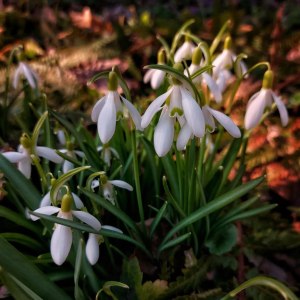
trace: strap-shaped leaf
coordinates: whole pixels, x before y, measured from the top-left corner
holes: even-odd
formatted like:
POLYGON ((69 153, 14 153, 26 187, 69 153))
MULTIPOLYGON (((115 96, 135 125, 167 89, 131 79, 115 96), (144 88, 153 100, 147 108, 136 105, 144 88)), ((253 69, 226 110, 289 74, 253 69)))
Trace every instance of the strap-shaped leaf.
POLYGON ((13 276, 29 289, 31 290, 44 300, 58 299, 63 300, 67 299, 71 299, 66 293, 47 278, 36 266, 14 247, 8 242, 3 238, 0 237, 0 264, 3 269, 7 272, 13 276))

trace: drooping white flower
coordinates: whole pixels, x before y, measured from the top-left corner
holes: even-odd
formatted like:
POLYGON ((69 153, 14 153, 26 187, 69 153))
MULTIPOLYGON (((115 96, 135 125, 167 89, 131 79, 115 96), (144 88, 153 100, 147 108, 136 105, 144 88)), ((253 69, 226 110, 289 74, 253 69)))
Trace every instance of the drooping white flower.
POLYGON ((20 140, 20 144, 18 148, 18 152, 10 151, 12 152, 6 152, 2 154, 12 163, 17 163, 17 167, 20 172, 23 173, 26 178, 31 178, 31 168, 32 160, 31 155, 34 154, 41 157, 45 158, 55 163, 62 163, 63 159, 55 151, 55 150, 50 148, 41 146, 37 146, 33 147, 33 152, 29 142, 29 138, 25 135, 23 135, 20 140))
POLYGON ((27 81, 31 88, 36 89, 38 84, 38 77, 31 67, 25 63, 23 62, 19 62, 18 66, 14 74, 13 81, 13 87, 16 89, 20 80, 21 77, 24 77, 27 81))
POLYGON ((160 96, 152 102, 143 115, 141 124, 143 128, 146 128, 150 123, 155 113, 163 108, 159 121, 155 129, 154 136, 154 145, 156 152, 159 156, 163 156, 170 150, 174 135, 174 124, 176 117, 181 124, 181 125, 186 122, 194 136, 201 137, 205 134, 205 124, 203 115, 200 107, 189 91, 179 84, 174 84, 168 91, 160 96))
POLYGON ((263 84, 261 90, 253 95, 250 99, 248 103, 244 123, 245 121, 245 129, 249 130, 253 128, 258 125, 266 108, 270 107, 274 101, 279 111, 282 126, 286 126, 288 123, 288 113, 286 108, 280 97, 275 94, 272 89, 273 81, 273 71, 267 70, 264 75, 263 84))
POLYGON ((216 127, 215 123, 214 118, 222 125, 229 134, 235 138, 239 138, 241 137, 241 133, 239 129, 235 123, 226 115, 223 113, 218 111, 211 108, 207 105, 206 105, 202 107, 203 114, 205 119, 205 121, 210 130, 208 131, 212 132, 214 131, 216 127))
MULTIPOLYGON (((57 213, 57 217, 69 220, 73 220, 73 216, 90 226, 94 229, 98 231, 101 229, 101 224, 95 217, 88 213, 83 211, 77 211, 71 209, 72 203, 72 198, 70 194, 65 194, 62 199, 61 208, 53 206, 47 206, 41 207, 33 212, 49 215, 57 213)), ((50 249, 51 255, 54 262, 58 265, 62 265, 66 259, 70 251, 72 243, 72 231, 70 227, 59 224, 55 224, 55 228, 51 238, 50 249)), ((34 221, 40 219, 32 214, 30 218, 34 221)))
POLYGON ((118 159, 120 158, 118 152, 113 147, 109 147, 108 144, 105 144, 105 145, 97 147, 97 151, 100 151, 102 153, 104 162, 110 167, 111 163, 111 160, 112 154, 118 159))
POLYGON ((195 45, 187 38, 181 46, 179 47, 175 53, 174 58, 174 62, 177 63, 187 59, 190 59, 195 48, 195 45))
POLYGON ((130 114, 137 130, 142 130, 140 125, 141 117, 139 113, 132 103, 123 97, 118 94, 117 89, 118 81, 117 76, 113 70, 109 75, 108 93, 103 97, 99 100, 98 100, 93 108, 91 116, 92 121, 97 122, 98 132, 101 142, 104 144, 108 143, 112 137, 115 131, 116 126, 116 122, 120 116, 123 116, 123 105, 128 110, 130 114))
MULTIPOLYGON (((114 206, 115 204, 115 199, 114 186, 125 189, 131 191, 133 191, 133 187, 131 185, 124 181, 120 180, 108 180, 107 176, 105 174, 101 174, 103 175, 100 175, 100 183, 101 183, 100 187, 101 187, 104 198, 111 202, 114 206)), ((99 180, 93 180, 91 184, 91 188, 94 190, 95 188, 99 187, 99 180)))
MULTIPOLYGON (((227 37, 225 40, 224 44, 224 48, 222 52, 214 59, 212 65, 214 66, 213 71, 214 78, 217 79, 222 71, 226 69, 228 69, 227 70, 232 68, 233 64, 237 58, 236 54, 231 50, 231 38, 227 37)), ((239 73, 239 74, 236 75, 240 76, 247 72, 247 68, 245 64, 242 60, 238 60, 238 64, 237 69, 239 73)))
MULTIPOLYGON (((100 235, 92 233, 89 233, 89 236, 86 245, 86 255, 88 260, 91 265, 93 265, 98 261, 99 257, 99 245, 100 235)), ((119 229, 115 227, 108 225, 104 225, 100 228, 105 229, 106 229, 117 232, 122 234, 123 232, 119 229)))
MULTIPOLYGON (((85 156, 84 152, 76 150, 73 150, 73 146, 68 145, 68 148, 66 149, 59 149, 58 152, 60 152, 73 159, 76 159, 76 156, 78 156, 81 158, 85 157, 85 156)), ((62 167, 63 173, 66 173, 71 170, 74 169, 74 164, 70 161, 66 159, 63 159, 63 162, 62 167)))
POLYGON ((163 82, 166 74, 164 71, 155 69, 149 69, 145 74, 143 79, 144 83, 146 83, 150 82, 152 88, 155 89, 159 88, 159 87, 163 82))

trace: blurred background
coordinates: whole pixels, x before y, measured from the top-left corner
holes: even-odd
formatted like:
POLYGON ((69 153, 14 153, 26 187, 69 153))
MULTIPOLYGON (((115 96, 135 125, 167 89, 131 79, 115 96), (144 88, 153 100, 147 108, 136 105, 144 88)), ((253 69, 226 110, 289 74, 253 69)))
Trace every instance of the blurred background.
MULTIPOLYGON (((265 273, 287 282, 291 285, 300 288, 300 155, 300 119, 299 115, 300 93, 300 1, 258 1, 219 0, 187 1, 98 1, 94 0, 80 1, 63 0, 59 1, 30 1, 22 0, 8 1, 0 0, 0 101, 3 100, 5 89, 5 76, 10 53, 17 45, 22 45, 24 49, 21 59, 26 61, 38 74, 42 91, 47 94, 49 106, 74 117, 86 117, 86 125, 94 129, 87 118, 92 106, 106 88, 106 82, 101 80, 88 87, 87 81, 98 72, 118 66, 131 89, 133 99, 144 109, 146 102, 155 95, 148 85, 142 84, 143 66, 156 62, 156 54, 161 45, 155 36, 160 35, 170 43, 175 33, 186 20, 194 17, 195 23, 190 27, 193 33, 210 44, 221 27, 228 19, 232 20, 230 31, 234 42, 233 46, 236 53, 244 53, 248 55, 246 62, 249 67, 260 61, 269 61, 275 74, 275 91, 282 96, 288 108, 290 121, 286 128, 282 128, 277 111, 261 126, 254 131, 249 143, 247 156, 248 162, 247 179, 266 174, 266 183, 260 190, 262 200, 280 204, 272 213, 257 220, 251 227, 253 231, 243 242, 248 249, 249 273, 265 273)), ((247 101, 260 87, 264 69, 256 71, 243 82, 235 98, 232 116, 241 127, 247 101)), ((2 148, 17 144, 21 129, 13 124, 7 124, 6 130, 2 130, 1 143, 2 148)), ((17 62, 15 60, 9 71, 11 77, 17 62)))

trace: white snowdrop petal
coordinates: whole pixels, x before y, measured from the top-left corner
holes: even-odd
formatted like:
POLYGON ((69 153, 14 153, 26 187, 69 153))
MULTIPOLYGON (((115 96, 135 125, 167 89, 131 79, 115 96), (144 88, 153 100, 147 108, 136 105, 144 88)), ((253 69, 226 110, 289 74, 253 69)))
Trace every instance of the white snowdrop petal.
POLYGON ((65 173, 66 173, 71 170, 74 169, 74 164, 71 162, 67 160, 64 160, 62 168, 64 174, 65 173))
POLYGON ((154 132, 154 147, 156 152, 159 157, 165 156, 169 151, 171 147, 173 142, 174 132, 174 118, 170 118, 166 109, 162 114, 154 132))
POLYGON ((236 138, 240 138, 241 137, 241 133, 239 128, 237 126, 228 116, 223 113, 216 110, 212 109, 208 107, 208 109, 210 112, 217 120, 226 130, 230 135, 236 138))
POLYGON ((17 152, 5 152, 0 154, 2 154, 2 155, 12 163, 16 163, 25 158, 26 156, 26 154, 17 152))
POLYGON ((49 192, 45 194, 40 203, 40 207, 50 206, 51 204, 50 192, 49 192))
POLYGON ((209 74, 205 73, 203 73, 202 76, 204 80, 212 94, 217 103, 220 103, 222 100, 222 95, 220 90, 218 86, 211 76, 209 74))
POLYGON ((70 251, 72 243, 72 233, 71 228, 60 224, 56 224, 56 227, 54 231, 51 239, 50 250, 53 261, 58 265, 62 265, 65 261, 70 251))
POLYGON ((273 92, 272 91, 272 95, 277 107, 278 108, 281 120, 282 126, 286 126, 288 123, 288 118, 289 120, 288 113, 288 112, 285 105, 282 101, 280 97, 278 96, 273 92))
POLYGON ((109 180, 109 182, 113 185, 121 188, 126 189, 130 191, 133 191, 133 187, 131 185, 124 181, 120 180, 109 180))
POLYGON ((24 76, 28 82, 32 89, 37 87, 36 81, 37 77, 34 72, 27 64, 20 62, 20 65, 22 69, 24 76))
POLYGON ((165 93, 161 95, 152 102, 147 109, 142 117, 141 122, 141 126, 142 128, 146 128, 150 123, 155 113, 160 110, 161 107, 171 93, 173 89, 174 88, 171 88, 165 93))
POLYGON ((87 224, 96 230, 100 230, 101 228, 101 224, 98 219, 97 219, 92 215, 89 213, 82 211, 72 211, 72 214, 77 218, 83 222, 87 224))
POLYGON ((254 128, 259 122, 263 114, 265 108, 265 104, 266 90, 261 90, 259 94, 257 94, 256 98, 253 98, 251 102, 248 106, 246 111, 244 123, 245 123, 245 129, 249 130, 250 129, 254 128))
POLYGON ((41 146, 36 146, 35 149, 37 155, 41 157, 45 158, 55 163, 61 163, 63 162, 63 158, 56 153, 55 150, 47 147, 41 146))
POLYGON ((99 180, 93 180, 91 184, 91 188, 94 189, 97 187, 99 187, 99 180))
POLYGON ((147 70, 144 76, 143 81, 144 83, 148 83, 151 79, 155 70, 154 69, 150 69, 148 70, 147 70))
POLYGON ((144 129, 141 126, 141 117, 138 111, 133 104, 123 97, 121 95, 121 98, 123 102, 128 110, 131 116, 136 128, 137 129, 141 131, 144 129))
MULTIPOLYGON (((35 210, 34 211, 34 212, 48 215, 51 215, 60 211, 60 208, 53 206, 44 206, 39 208, 35 210)), ((31 214, 30 216, 33 221, 35 221, 39 219, 40 218, 31 214)))
POLYGON ((115 131, 116 123, 116 108, 114 98, 114 93, 112 92, 108 92, 106 101, 99 115, 98 122, 98 132, 101 140, 103 144, 106 144, 112 137, 115 131))
POLYGON ((202 107, 202 110, 206 125, 208 125, 210 127, 208 131, 211 132, 213 132, 214 131, 216 126, 215 127, 215 122, 212 115, 211 114, 209 110, 209 109, 208 105, 206 105, 202 107))
POLYGON ((99 115, 104 105, 106 100, 106 96, 103 97, 97 101, 92 110, 91 117, 91 118, 93 122, 97 122, 99 115))
POLYGON ((191 42, 187 41, 186 41, 182 44, 183 45, 179 47, 174 56, 174 62, 176 63, 180 62, 185 59, 190 59, 192 55, 192 53, 195 47, 191 42))
POLYGON ((183 150, 186 146, 188 142, 192 135, 192 130, 187 123, 181 128, 181 129, 178 135, 177 141, 176 142, 176 146, 179 151, 183 150))
POLYGON ((86 255, 88 260, 91 265, 93 265, 98 261, 99 257, 99 245, 98 241, 97 236, 96 234, 90 233, 87 241, 86 248, 86 255))
POLYGON ((81 158, 84 158, 85 156, 84 152, 76 150, 75 151, 74 150, 75 154, 81 158))
POLYGON ((193 134, 198 137, 202 137, 205 133, 205 126, 204 117, 201 109, 190 93, 182 88, 181 90, 182 98, 182 105, 185 117, 187 122, 193 131, 193 134))
POLYGON ((115 227, 110 225, 104 225, 103 224, 102 229, 105 229, 117 232, 123 234, 123 231, 118 228, 115 227))
POLYGON ((16 70, 14 74, 13 81, 13 87, 16 89, 18 85, 19 79, 21 74, 21 70, 20 65, 19 65, 16 70))
POLYGON ((164 79, 165 75, 165 72, 161 70, 153 70, 155 71, 152 76, 151 81, 151 86, 153 89, 157 89, 162 83, 164 79))
POLYGON ((25 177, 29 179, 31 176, 31 159, 27 158, 25 158, 21 160, 18 163, 18 169, 25 177))
POLYGON ((75 205, 77 209, 82 209, 80 208, 84 207, 84 205, 81 199, 74 193, 72 193, 73 198, 75 205))

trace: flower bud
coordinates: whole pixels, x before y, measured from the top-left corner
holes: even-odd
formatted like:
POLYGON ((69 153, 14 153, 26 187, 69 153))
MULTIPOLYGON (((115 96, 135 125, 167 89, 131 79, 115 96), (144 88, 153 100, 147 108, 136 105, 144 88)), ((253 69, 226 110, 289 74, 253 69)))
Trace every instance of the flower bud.
POLYGON ((201 61, 202 57, 202 51, 200 47, 198 45, 198 48, 197 46, 193 52, 192 59, 192 64, 197 65, 199 65, 201 61))
POLYGON ((165 64, 166 58, 165 50, 164 49, 160 49, 162 50, 159 50, 157 57, 157 60, 158 64, 165 64))
POLYGON ((20 144, 26 149, 30 149, 32 145, 32 143, 30 137, 28 137, 28 135, 24 133, 24 135, 23 133, 20 139, 20 144))

